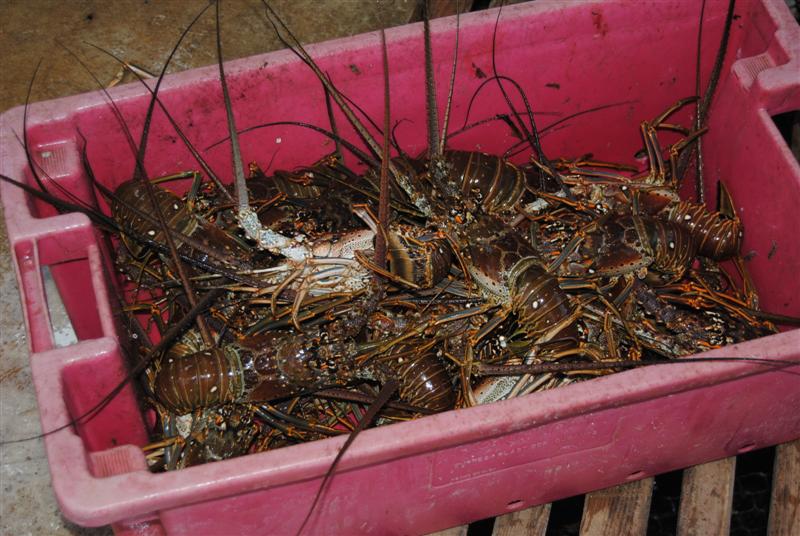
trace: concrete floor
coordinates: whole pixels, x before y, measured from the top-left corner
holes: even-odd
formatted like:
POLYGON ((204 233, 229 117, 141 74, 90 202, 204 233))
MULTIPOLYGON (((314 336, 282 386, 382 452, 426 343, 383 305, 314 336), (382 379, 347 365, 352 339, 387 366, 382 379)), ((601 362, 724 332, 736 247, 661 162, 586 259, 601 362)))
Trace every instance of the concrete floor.
MULTIPOLYGON (((0 0, 0 112, 23 103, 36 63, 44 58, 33 91, 32 100, 38 101, 97 89, 96 84, 63 48, 62 44, 80 55, 100 81, 111 82, 119 70, 116 63, 83 43, 87 41, 106 48, 128 61, 156 73, 181 31, 206 4, 205 0, 116 0, 112 2, 77 0, 66 2, 59 0, 0 0)), ((60 514, 52 490, 42 439, 0 446, 0 534, 111 535, 109 527, 87 529, 73 525, 60 514)), ((9 252, 4 219, 0 217, 0 438, 5 441, 41 434, 37 406, 28 365, 28 350, 16 282, 9 252)), ((320 2, 312 0, 272 0, 272 4, 304 42, 313 42, 406 23, 415 6, 411 0, 371 1, 343 0, 320 2)), ((264 21, 259 2, 229 1, 224 4, 222 28, 226 58, 232 59, 280 48, 280 44, 264 21)), ((208 12, 195 27, 174 59, 170 72, 215 63, 213 13, 208 12)), ((63 313, 54 315, 54 328, 68 337, 68 321, 63 313)))

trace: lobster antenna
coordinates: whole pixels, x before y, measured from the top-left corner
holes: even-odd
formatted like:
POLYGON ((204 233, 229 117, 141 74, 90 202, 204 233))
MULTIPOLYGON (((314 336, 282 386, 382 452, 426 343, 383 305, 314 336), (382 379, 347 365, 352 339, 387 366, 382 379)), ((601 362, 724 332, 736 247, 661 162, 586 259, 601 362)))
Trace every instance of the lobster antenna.
POLYGON ((229 133, 234 176, 235 192, 238 204, 237 211, 238 222, 247 237, 257 242, 259 247, 299 262, 311 254, 307 247, 298 240, 286 236, 262 225, 256 212, 250 208, 248 191, 246 186, 241 153, 229 91, 224 71, 220 27, 220 13, 219 2, 216 2, 216 39, 218 67, 226 116, 226 122, 229 133))
POLYGON ((331 99, 330 92, 323 85, 323 89, 325 94, 325 98, 326 110, 328 115, 331 131, 334 135, 335 149, 335 154, 337 159, 341 164, 343 161, 342 145, 338 135, 338 131, 331 99))
MULTIPOLYGON (((139 73, 135 71, 131 71, 136 78, 145 89, 151 94, 170 123, 186 147, 191 153, 193 157, 210 179, 215 183, 219 190, 230 202, 235 202, 233 197, 224 186, 218 176, 209 165, 185 134, 161 100, 157 96, 155 92, 139 73)), ((125 61, 110 51, 90 42, 85 42, 86 44, 107 55, 122 65, 126 65, 125 61)))
POLYGON ((311 69, 353 126, 368 146, 375 156, 381 156, 381 148, 355 114, 337 89, 330 80, 319 68, 294 34, 266 1, 262 1, 267 13, 267 19, 274 29, 279 40, 306 64, 311 69), (283 34, 287 34, 288 40, 283 34))
POLYGON ((700 125, 704 125, 706 120, 709 109, 718 84, 727 50, 734 13, 735 5, 735 0, 729 0, 724 26, 719 48, 717 53, 709 82, 699 107, 698 117, 700 125))
POLYGON ((536 152, 538 158, 550 167, 545 155, 541 147, 538 131, 535 124, 535 120, 523 92, 519 89, 525 101, 527 114, 533 131, 533 137, 525 124, 516 111, 502 83, 502 80, 510 80, 519 88, 518 84, 507 77, 501 77, 498 75, 496 58, 496 44, 500 18, 502 13, 502 3, 498 10, 492 36, 492 63, 493 79, 495 79, 500 90, 513 115, 518 121, 520 130, 536 152))
POLYGON ((439 139, 438 114, 436 99, 436 91, 435 78, 433 68, 433 56, 429 22, 429 6, 427 0, 422 0, 423 4, 422 8, 423 20, 424 44, 425 76, 426 107, 427 119, 428 141, 428 154, 429 160, 440 159, 442 155, 439 139))
POLYGON ((397 390, 399 386, 398 382, 394 379, 390 379, 382 387, 377 396, 360 420, 338 452, 333 462, 327 471, 317 492, 308 513, 307 514, 297 532, 298 536, 302 533, 309 521, 323 495, 327 485, 333 475, 336 468, 344 455, 361 431, 362 431, 373 421, 381 409, 386 405, 390 398, 397 390))
MULTIPOLYGON (((328 90, 334 100, 358 134, 362 138, 374 155, 378 156, 382 154, 381 148, 352 110, 330 79, 321 71, 296 37, 272 8, 266 0, 261 0, 267 14, 267 19, 274 29, 279 40, 297 56, 312 70, 319 80, 328 90), (283 36, 282 32, 286 33, 291 43, 283 36)), ((399 171, 390 160, 388 167, 395 181, 419 210, 425 214, 431 214, 431 209, 428 200, 411 185, 409 178, 399 171)))
POLYGON ((572 199, 573 195, 563 182, 547 158, 541 145, 539 132, 536 123, 533 112, 526 95, 517 82, 507 77, 498 75, 496 56, 496 44, 500 18, 502 13, 502 4, 498 10, 495 24, 492 36, 492 67, 493 75, 502 94, 512 113, 512 116, 517 119, 520 130, 531 145, 532 149, 537 153, 538 160, 549 170, 564 194, 568 199, 572 199), (502 82, 504 80, 511 82, 518 91, 522 98, 526 110, 526 114, 531 126, 530 132, 525 123, 515 109, 502 82))
MULTIPOLYGON (((725 23, 721 40, 709 82, 701 102, 698 102, 695 123, 695 130, 699 131, 705 126, 708 113, 720 76, 728 46, 735 5, 735 0, 729 0, 725 23)), ((702 137, 698 137, 696 141, 696 165, 697 169, 696 180, 696 192, 700 203, 704 203, 704 190, 702 144, 702 137)), ((698 56, 697 67, 698 73, 697 84, 699 89, 700 37, 702 33, 702 17, 698 39, 698 56)), ((706 6, 704 0, 702 8, 706 6)))
MULTIPOLYGON (((193 307, 197 304, 197 299, 191 282, 177 251, 177 247, 168 224, 164 216, 163 211, 156 197, 155 188, 148 179, 144 163, 150 126, 155 108, 157 94, 170 62, 177 51, 182 41, 194 24, 205 12, 210 7, 210 3, 198 14, 182 33, 178 41, 170 52, 158 78, 150 100, 145 118, 136 161, 134 180, 140 180, 144 186, 149 201, 168 246, 169 253, 189 304, 193 307)), ((196 319, 197 327, 206 346, 213 346, 214 340, 203 316, 197 315, 196 319)), ((219 7, 217 3, 217 30, 219 34, 219 7)))
MULTIPOLYGON (((95 74, 78 55, 61 42, 57 41, 60 46, 82 67, 93 80, 108 101, 114 115, 121 127, 136 162, 135 174, 139 168, 144 169, 143 160, 144 154, 138 149, 131 132, 121 112, 110 94, 108 90, 95 74)), ((142 140, 146 141, 146 134, 149 128, 148 126, 152 112, 148 111, 145 123, 147 124, 143 130, 142 140)), ((158 80, 159 85, 169 62, 176 49, 173 49, 169 56, 167 61, 160 74, 158 80)), ((199 14, 183 32, 180 38, 182 40, 197 20, 202 13, 199 14)), ((88 45, 105 53, 110 54, 98 46, 88 42, 84 42, 88 45)), ((151 89, 152 98, 157 99, 156 93, 151 89)), ((115 60, 121 61, 117 57, 112 55, 115 60)))
POLYGON ((94 81, 103 93, 109 104, 112 112, 120 126, 130 149, 133 155, 134 159, 138 159, 138 150, 132 134, 121 112, 108 91, 94 73, 78 55, 65 45, 57 41, 60 46, 83 68, 94 81))
POLYGON ((37 170, 38 165, 34 163, 32 156, 28 148, 27 125, 28 114, 30 99, 32 92, 33 85, 43 60, 43 58, 40 58, 36 66, 27 89, 23 112, 23 125, 22 129, 23 139, 23 145, 27 161, 36 182, 43 191, 47 191, 47 190, 43 183, 37 170))
POLYGON ((718 84, 727 50, 734 14, 735 4, 735 0, 729 0, 723 32, 721 37, 720 46, 717 53, 709 82, 703 97, 698 116, 700 120, 700 124, 704 125, 714 95, 718 84))
MULTIPOLYGON (((383 130, 370 116, 361 106, 345 93, 339 92, 344 100, 364 117, 367 122, 382 136, 383 130)), ((392 139, 392 145, 394 149, 400 152, 400 148, 396 141, 397 140, 392 139)))
MULTIPOLYGON (((114 115, 120 125, 134 156, 138 158, 136 144, 122 114, 108 91, 89 67, 81 58, 62 43, 61 45, 92 78, 106 97, 114 115)), ((86 140, 81 136, 84 140, 84 166, 93 184, 105 197, 125 206, 130 210, 153 225, 159 225, 158 220, 152 214, 140 210, 136 207, 128 205, 120 199, 112 192, 96 181, 85 156, 86 140)), ((174 236, 191 247, 221 262, 232 263, 232 259, 218 253, 210 249, 202 242, 184 235, 173 229, 167 229, 166 233, 174 236)), ((64 189, 55 181, 51 180, 54 185, 69 197, 74 198, 72 194, 64 189)), ((108 54, 118 60, 115 56, 91 43, 86 44, 108 54)), ((155 93, 143 80, 142 82, 155 99, 158 99, 155 93)), ((120 231, 118 227, 114 229, 135 238, 134 234, 127 230, 120 231)), ((162 110, 172 119, 159 99, 162 110)), ((178 130, 179 136, 184 137, 182 132, 178 130)), ((26 154, 30 157, 26 147, 26 154)), ((90 207, 85 210, 94 210, 90 207)), ((220 273, 217 269, 211 270, 220 273)), ((186 260, 185 256, 181 256, 186 260)))
MULTIPOLYGON (((695 95, 699 96, 696 103, 695 122, 695 130, 699 131, 702 125, 701 118, 702 100, 698 99, 701 92, 701 53, 702 47, 703 25, 706 4, 706 0, 702 0, 701 3, 697 37, 695 71, 695 95)), ((695 193, 697 201, 702 204, 705 202, 703 170, 702 145, 701 136, 696 141, 697 154, 696 159, 695 193)))
POLYGON ((234 116, 223 64, 223 59, 220 27, 220 13, 219 2, 215 2, 216 24, 216 45, 217 51, 218 67, 230 139, 235 186, 235 194, 238 201, 238 208, 240 212, 249 210, 249 201, 242 162, 238 136, 236 129, 234 116))
POLYGON ((140 141, 138 155, 136 161, 136 168, 135 177, 146 178, 146 173, 144 165, 146 151, 149 131, 156 102, 159 89, 166 73, 167 69, 183 40, 195 24, 209 8, 211 4, 208 4, 198 13, 190 23, 182 32, 177 42, 170 52, 165 62, 157 79, 148 107, 144 122, 143 129, 140 141))
MULTIPOLYGON (((515 88, 522 99, 528 116, 541 115, 561 115, 556 112, 533 112, 526 94, 518 82, 506 75, 493 75, 485 79, 473 93, 468 104, 465 120, 461 130, 462 131, 467 128, 467 123, 474 104, 481 91, 493 82, 504 80, 511 83, 515 88)), ((530 144, 532 149, 537 150, 530 140, 530 133, 522 134, 517 126, 513 124, 512 128, 514 134, 523 139, 522 143, 530 144)), ((511 104, 507 101, 514 117, 518 120, 518 114, 511 104)))
MULTIPOLYGON (((143 182, 147 196, 156 217, 157 223, 161 230, 167 243, 167 248, 190 305, 194 306, 197 302, 192 286, 176 248, 172 231, 167 224, 160 206, 157 201, 153 186, 147 178, 144 162, 149 131, 159 88, 168 67, 183 40, 194 25, 210 6, 210 4, 199 12, 188 26, 184 29, 175 45, 170 52, 162 68, 151 97, 146 114, 138 151, 123 117, 107 91, 96 77, 80 59, 66 47, 65 48, 89 73, 110 101, 116 117, 120 121, 135 157, 135 163, 134 180, 139 180, 143 182)), ((199 316, 195 319, 204 342, 209 345, 213 345, 213 339, 203 317, 199 316)))
MULTIPOLYGON (((303 122, 293 121, 276 121, 256 125, 237 131, 238 136, 258 129, 276 126, 296 126, 312 130, 325 136, 343 146, 354 155, 366 164, 376 168, 380 168, 380 163, 376 160, 347 140, 332 132, 316 125, 303 122)), ((213 143, 204 149, 207 151, 214 148, 230 139, 229 135, 213 143)))
MULTIPOLYGON (((75 211, 83 212, 93 210, 85 202, 64 188, 47 173, 33 158, 29 147, 27 122, 28 124, 28 114, 33 85, 43 60, 40 59, 31 78, 26 95, 23 112, 22 140, 18 140, 22 146, 27 162, 37 184, 43 193, 50 194, 41 177, 40 171, 59 192, 79 206, 75 211)), ((57 39, 56 41, 69 55, 73 57, 97 84, 111 105, 112 111, 122 128, 132 152, 136 155, 136 147, 129 130, 116 104, 102 84, 84 62, 71 50, 57 39)), ((58 209, 57 203, 53 203, 46 198, 42 199, 58 209)))
MULTIPOLYGON (((622 101, 593 107, 570 114, 559 119, 541 129, 540 133, 542 136, 549 131, 553 130, 558 126, 572 119, 595 112, 620 106, 629 105, 635 102, 632 100, 622 101)), ((504 158, 510 158, 522 152, 524 146, 527 142, 525 139, 516 143, 507 150, 504 154, 504 158)))
MULTIPOLYGON (((698 131, 705 125, 709 109, 721 75, 722 68, 727 51, 735 8, 735 0, 729 0, 723 31, 707 87, 702 99, 698 101, 695 119, 695 130, 698 131)), ((697 170, 695 188, 698 202, 704 203, 704 186, 702 174, 703 165, 701 153, 702 143, 699 137, 691 150, 684 151, 679 158, 676 171, 678 178, 683 177, 688 167, 693 151, 697 151, 697 170)), ((700 72, 700 52, 705 4, 705 0, 701 8, 698 35, 696 62, 696 91, 699 98, 700 72)))
MULTIPOLYGON (((138 159, 138 152, 130 130, 116 103, 102 83, 80 57, 67 47, 59 42, 60 46, 85 70, 103 92, 114 115, 121 127, 134 157, 138 159)), ((109 190, 96 181, 86 157, 84 144, 84 165, 93 184, 105 197, 125 206, 130 210, 152 224, 159 225, 158 220, 149 213, 140 210, 121 201, 109 190)), ((231 259, 210 249, 203 243, 173 230, 167 230, 167 234, 172 234, 191 247, 223 263, 233 263, 231 259)), ((242 281, 249 278, 242 277, 221 267, 210 265, 204 261, 180 253, 181 258, 185 261, 196 266, 204 266, 211 271, 233 280, 242 281)), ((109 228, 132 237, 139 242, 169 254, 168 248, 128 229, 121 228, 117 225, 111 225, 109 228)), ((94 209, 81 206, 70 210, 82 212, 97 222, 98 215, 94 209)), ((66 195, 81 204, 83 202, 61 187, 59 183, 50 179, 57 188, 66 195)), ((58 203, 53 202, 53 198, 41 197, 45 201, 57 207, 58 203)), ((28 147, 23 143, 29 163, 32 161, 28 147)), ((86 43, 89 45, 104 51, 91 43, 86 43)), ((197 22, 198 15, 189 27, 197 22)), ((156 99, 155 93, 145 84, 156 99)), ((182 37, 186 35, 187 28, 182 37)))
MULTIPOLYGON (((620 368, 637 368, 658 365, 664 365, 685 363, 740 362, 751 363, 777 369, 785 367, 800 365, 800 361, 792 360, 787 361, 767 358, 720 356, 722 357, 662 359, 645 361, 635 360, 625 360, 602 362, 597 361, 582 363, 578 362, 546 363, 523 365, 491 365, 480 363, 474 365, 473 374, 479 376, 516 376, 528 374, 538 374, 564 372, 609 370, 620 368)), ((785 370, 786 373, 800 376, 800 372, 785 370)))
POLYGON ((378 221, 378 226, 382 228, 380 232, 375 233, 375 263, 381 268, 386 268, 386 259, 387 249, 385 228, 389 221, 390 198, 389 171, 388 166, 391 158, 390 151, 390 95, 388 55, 385 36, 385 31, 381 28, 380 33, 381 40, 384 90, 384 117, 383 140, 383 154, 381 160, 379 192, 378 221))
MULTIPOLYGON (((358 391, 352 391, 335 387, 316 391, 313 393, 315 397, 341 400, 363 404, 371 404, 375 402, 376 397, 370 396, 358 391)), ((404 403, 399 401, 395 401, 389 400, 385 405, 386 408, 428 415, 434 415, 436 412, 427 408, 404 403)))
POLYGON ((456 0, 456 31, 454 49, 454 54, 450 79, 449 84, 447 102, 444 115, 441 135, 440 140, 440 145, 437 152, 440 156, 444 154, 448 137, 447 134, 452 106, 452 103, 457 66, 460 30, 460 5, 459 0, 456 0))

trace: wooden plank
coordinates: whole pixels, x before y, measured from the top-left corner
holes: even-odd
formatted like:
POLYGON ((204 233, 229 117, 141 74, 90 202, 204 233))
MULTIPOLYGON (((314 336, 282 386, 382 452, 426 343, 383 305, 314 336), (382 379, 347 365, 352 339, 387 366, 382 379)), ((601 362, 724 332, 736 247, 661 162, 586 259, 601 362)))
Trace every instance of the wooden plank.
POLYGON ((581 536, 596 536, 614 534, 642 535, 646 534, 654 479, 648 478, 591 493, 586 496, 580 530, 581 536))
POLYGON ((777 446, 773 472, 773 480, 769 520, 767 533, 771 536, 781 536, 795 534, 800 534, 800 440, 777 446))
POLYGON ((466 536, 469 525, 463 525, 461 526, 454 527, 433 533, 431 533, 427 536, 466 536))
POLYGON ((735 457, 729 458, 689 468, 684 471, 678 519, 677 534, 681 536, 705 535, 728 535, 730 527, 735 469, 735 457))
POLYGON ((550 504, 542 505, 507 514, 496 518, 492 534, 492 536, 517 536, 521 535, 532 536, 544 536, 548 525, 551 506, 550 504))

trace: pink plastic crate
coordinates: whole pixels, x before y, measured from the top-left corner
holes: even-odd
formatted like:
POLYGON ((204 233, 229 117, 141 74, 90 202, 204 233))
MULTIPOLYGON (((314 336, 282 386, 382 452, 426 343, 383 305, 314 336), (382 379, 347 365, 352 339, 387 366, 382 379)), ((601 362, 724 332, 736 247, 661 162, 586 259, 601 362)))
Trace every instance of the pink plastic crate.
MULTIPOLYGON (((800 366, 778 370, 747 364, 713 363, 671 365, 634 370, 500 403, 366 431, 345 456, 307 532, 311 533, 423 533, 800 437, 800 366)), ((641 145, 637 122, 653 117, 679 98, 693 94, 698 6, 684 1, 563 3, 547 0, 504 8, 497 39, 497 69, 523 85, 536 111, 565 115, 614 102, 620 105, 574 118, 545 136, 543 143, 549 156, 576 156, 591 150, 599 159, 630 162, 641 145)), ((146 442, 146 425, 129 387, 91 422, 45 438, 55 492, 67 518, 89 527, 113 523, 118 530, 142 533, 295 533, 333 457, 345 440, 341 437, 164 474, 151 474, 138 447, 146 442)), ((780 0, 740 3, 705 145, 707 178, 726 180, 746 228, 744 251, 755 251, 749 263, 765 310, 800 316, 800 243, 796 238, 800 200, 800 170, 769 116, 800 108, 800 30, 780 0)), ((108 253, 104 241, 82 214, 59 215, 3 182, 0 187, 22 297, 43 431, 62 426, 100 400, 123 375, 124 366, 109 305, 108 253), (80 341, 66 348, 54 348, 41 275, 43 265, 51 268, 80 341)), ((97 92, 33 105, 29 113, 29 137, 34 156, 52 177, 86 199, 92 199, 80 161, 80 132, 88 141, 87 153, 97 178, 112 187, 132 176, 133 158, 103 94, 97 92)), ((290 52, 282 51, 226 64, 239 128, 282 119, 328 125, 320 84, 290 52)), ((400 142, 412 155, 425 147, 421 24, 388 30, 393 120, 408 119, 397 129, 400 142)), ((308 48, 341 90, 380 120, 383 92, 378 34, 372 33, 308 48)), ((202 149, 226 135, 216 66, 167 77, 159 96, 189 137, 202 149)), ((490 53, 496 10, 462 16, 453 126, 463 124, 469 96, 492 70, 490 53)), ((258 130, 241 138, 245 159, 285 168, 308 163, 333 149, 327 139, 293 127, 258 130)), ((156 112, 146 163, 151 176, 197 167, 160 112, 156 112)), ((21 133, 22 111, 19 107, 0 116, 0 173, 31 181, 16 133, 21 133)), ((769 357, 787 361, 800 359, 800 330, 787 332, 707 354, 769 357)), ((452 139, 451 147, 499 151, 516 141, 503 125, 494 124, 452 139)), ((432 23, 441 101, 445 97, 455 26, 453 17, 432 23)), ((140 86, 130 85, 110 91, 135 135, 140 130, 149 96, 140 86)), ((708 73, 719 41, 726 1, 707 5, 702 69, 708 73)), ((479 96, 471 117, 477 119, 507 110, 494 86, 479 96)), ((205 152, 213 168, 230 180, 228 148, 224 145, 205 152)), ((560 117, 541 114, 540 127, 560 117)))

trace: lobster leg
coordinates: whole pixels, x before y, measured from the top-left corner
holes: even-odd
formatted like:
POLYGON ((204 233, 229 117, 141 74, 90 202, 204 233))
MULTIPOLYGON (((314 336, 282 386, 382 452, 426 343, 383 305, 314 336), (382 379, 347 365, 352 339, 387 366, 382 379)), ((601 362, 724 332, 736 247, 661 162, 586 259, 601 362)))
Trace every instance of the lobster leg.
POLYGON ((709 129, 704 128, 702 129, 688 134, 678 142, 669 148, 669 155, 672 181, 670 186, 674 191, 678 190, 682 177, 678 176, 679 170, 678 161, 681 153, 693 142, 697 140, 698 144, 701 136, 709 129))
POLYGON ((647 122, 642 122, 641 127, 641 132, 644 142, 649 164, 650 171, 647 177, 647 182, 651 184, 664 185, 666 178, 666 174, 664 162, 659 143, 658 142, 655 128, 647 122))

